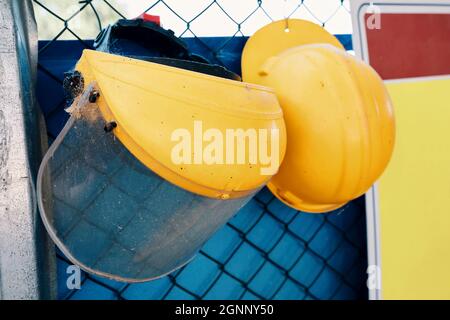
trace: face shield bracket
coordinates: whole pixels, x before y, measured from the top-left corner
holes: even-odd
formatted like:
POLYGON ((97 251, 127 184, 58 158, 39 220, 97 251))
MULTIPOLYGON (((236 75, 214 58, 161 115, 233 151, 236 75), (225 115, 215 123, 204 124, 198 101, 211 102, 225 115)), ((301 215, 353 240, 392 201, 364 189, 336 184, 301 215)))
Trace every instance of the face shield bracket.
MULTIPOLYGON (((84 91, 83 91, 77 96, 75 98, 73 102, 69 107, 64 110, 71 115, 78 116, 80 115, 81 110, 89 104, 91 103, 95 103, 100 95, 99 91, 96 88, 96 82, 94 81, 89 84, 84 91)), ((66 125, 71 123, 70 122, 70 118, 66 125)))

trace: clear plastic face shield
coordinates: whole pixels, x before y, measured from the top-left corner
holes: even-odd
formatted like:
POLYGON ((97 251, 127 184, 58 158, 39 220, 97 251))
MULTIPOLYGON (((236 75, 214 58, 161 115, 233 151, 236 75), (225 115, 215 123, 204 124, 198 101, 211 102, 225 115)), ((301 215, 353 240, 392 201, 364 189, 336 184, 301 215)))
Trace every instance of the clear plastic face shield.
POLYGON ((89 272, 117 280, 132 282, 150 280, 167 274, 189 262, 208 238, 250 200, 253 194, 241 198, 226 200, 213 199, 195 194, 174 185, 157 175, 133 156, 105 125, 105 121, 96 104, 89 101, 95 89, 91 83, 68 110, 71 115, 69 120, 44 157, 39 171, 37 185, 38 204, 42 219, 52 239, 63 253, 74 263, 89 272))

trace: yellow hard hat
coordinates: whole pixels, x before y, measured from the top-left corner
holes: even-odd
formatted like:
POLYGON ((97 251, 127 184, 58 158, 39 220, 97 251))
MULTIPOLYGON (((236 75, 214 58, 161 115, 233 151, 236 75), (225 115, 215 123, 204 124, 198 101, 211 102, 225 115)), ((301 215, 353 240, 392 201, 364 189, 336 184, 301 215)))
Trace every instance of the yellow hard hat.
POLYGON ((256 32, 249 40, 244 49, 242 60, 243 80, 267 86, 274 89, 284 113, 288 139, 287 151, 279 171, 268 184, 269 189, 284 203, 299 210, 310 212, 325 212, 341 207, 349 201, 365 193, 381 174, 389 162, 393 149, 395 137, 395 128, 393 111, 390 99, 381 79, 375 71, 367 64, 344 51, 337 39, 320 27, 310 22, 299 20, 288 20, 288 30, 286 30, 286 21, 274 22, 256 32))
POLYGON ((283 158, 286 146, 285 126, 281 109, 272 89, 257 85, 217 77, 181 69, 91 50, 85 50, 76 68, 83 75, 85 84, 96 80, 101 94, 97 102, 106 122, 114 121, 117 125, 113 133, 140 161, 160 176, 178 186, 201 195, 214 198, 225 199, 240 197, 253 193, 267 183, 271 175, 261 175, 262 162, 246 165, 238 163, 218 163, 199 165, 192 159, 192 164, 175 164, 171 158, 171 149, 174 144, 172 133, 178 129, 186 129, 194 133, 194 121, 201 121, 203 133, 211 127, 224 133, 230 128, 249 129, 259 130, 276 128, 280 129, 279 160, 283 158))

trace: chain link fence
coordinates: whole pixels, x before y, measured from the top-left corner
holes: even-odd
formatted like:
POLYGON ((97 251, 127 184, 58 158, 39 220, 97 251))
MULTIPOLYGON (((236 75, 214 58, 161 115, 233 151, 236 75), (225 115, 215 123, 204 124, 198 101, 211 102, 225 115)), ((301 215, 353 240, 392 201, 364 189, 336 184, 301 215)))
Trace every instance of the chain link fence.
POLYGON ((288 18, 299 18, 309 20, 323 26, 330 32, 336 34, 351 34, 351 24, 349 10, 349 0, 245 0, 241 1, 231 0, 197 0, 193 1, 167 0, 141 0, 137 1, 121 0, 85 0, 81 1, 73 0, 33 0, 39 29, 39 37, 46 40, 77 39, 93 39, 105 25, 115 22, 119 18, 131 19, 145 12, 151 14, 161 16, 163 26, 171 29, 179 36, 199 37, 212 36, 249 36, 266 24, 272 21, 288 18))
MULTIPOLYGON (((81 290, 69 290, 66 284, 67 277, 66 270, 70 263, 62 254, 58 253, 58 294, 61 299, 304 299, 367 299, 367 289, 365 283, 367 262, 366 254, 364 198, 357 199, 339 210, 321 215, 298 212, 282 204, 267 189, 263 190, 208 242, 193 261, 181 269, 161 279, 145 283, 131 284, 116 282, 83 273, 81 290)), ((300 18, 310 20, 323 26, 333 33, 347 34, 351 32, 351 27, 348 1, 337 0, 307 1, 260 0, 148 1, 100 0, 69 1, 33 0, 40 38, 39 61, 38 98, 46 119, 50 139, 57 135, 67 117, 63 110, 66 105, 62 89, 63 73, 74 65, 83 48, 92 48, 92 40, 103 27, 121 18, 133 18, 144 12, 160 16, 163 26, 174 31, 177 36, 189 38, 190 48, 213 62, 231 67, 239 65, 239 60, 243 42, 238 40, 250 35, 258 29, 271 21, 286 18, 300 18)), ((239 73, 238 67, 230 68, 239 73)), ((350 43, 343 43, 348 49, 350 43)))

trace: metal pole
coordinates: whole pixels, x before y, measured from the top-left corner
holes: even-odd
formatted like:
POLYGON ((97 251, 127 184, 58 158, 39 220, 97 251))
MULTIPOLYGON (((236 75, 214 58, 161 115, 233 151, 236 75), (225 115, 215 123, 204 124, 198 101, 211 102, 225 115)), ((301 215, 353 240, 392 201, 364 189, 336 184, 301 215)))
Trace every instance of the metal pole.
POLYGON ((55 297, 55 258, 53 246, 48 239, 40 221, 35 200, 35 180, 39 164, 47 143, 44 123, 34 95, 37 68, 37 32, 31 0, 22 1, 12 0, 0 0, 0 172, 0 299, 49 299, 55 297))

